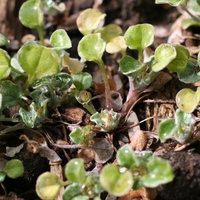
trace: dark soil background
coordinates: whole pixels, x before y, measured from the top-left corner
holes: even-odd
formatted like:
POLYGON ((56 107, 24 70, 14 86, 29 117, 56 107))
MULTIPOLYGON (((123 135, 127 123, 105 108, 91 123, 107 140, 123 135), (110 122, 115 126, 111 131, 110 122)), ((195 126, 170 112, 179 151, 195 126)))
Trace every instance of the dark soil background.
MULTIPOLYGON (((156 5, 154 0, 104 0, 97 8, 107 14, 105 24, 115 23, 121 26, 124 31, 131 25, 142 23, 150 23, 156 27, 156 34, 155 41, 151 48, 154 50, 159 44, 168 42, 172 32, 175 30, 180 30, 183 38, 175 37, 170 40, 175 41, 190 48, 199 45, 199 35, 200 31, 197 29, 182 30, 179 23, 176 23, 181 14, 178 10, 167 5, 156 5)), ((177 145, 176 141, 170 140, 166 144, 162 144, 154 138, 150 136, 148 143, 145 148, 149 150, 153 150, 156 154, 169 160, 174 170, 175 178, 173 182, 158 188, 157 200, 200 200, 200 144, 198 141, 180 151, 173 151, 177 145)), ((156 134, 156 130, 160 119, 167 117, 172 116, 176 108, 174 101, 175 94, 186 85, 179 82, 177 78, 173 75, 171 80, 158 92, 152 94, 138 102, 134 109, 140 121, 151 116, 155 117, 142 124, 141 128, 146 131, 156 134), (157 100, 169 101, 164 103, 157 100), (149 99, 154 101, 148 102, 149 99)), ((50 170, 50 167, 46 158, 42 158, 39 154, 33 154, 29 152, 24 148, 16 157, 23 161, 25 168, 25 176, 16 180, 11 180, 7 178, 3 184, 6 189, 8 195, 6 196, 0 186, 0 199, 38 199, 34 191, 35 187, 35 182, 38 176, 43 172, 50 170)), ((57 0, 56 2, 64 2, 66 6, 66 11, 53 17, 46 16, 45 29, 46 38, 48 38, 55 29, 62 28, 67 31, 72 41, 73 47, 69 51, 71 57, 78 57, 76 49, 78 42, 82 36, 78 30, 76 24, 76 18, 82 10, 93 7, 100 1, 88 0, 65 0, 61 1, 57 0)), ((27 29, 20 24, 18 17, 18 11, 24 0, 0 0, 0 32, 8 36, 11 41, 10 46, 4 47, 12 56, 19 49, 22 44, 22 37, 27 34, 32 34, 38 37, 37 33, 33 30, 27 29)), ((15 135, 11 135, 4 137, 0 137, 2 147, 0 149, 3 153, 5 146, 15 146, 19 145, 21 141, 15 135)), ((104 59, 107 64, 116 66, 115 57, 110 55, 106 54, 104 59)), ((54 125, 48 127, 51 132, 56 132, 54 125)), ((67 160, 63 155, 61 150, 60 154, 63 158, 64 164, 67 160)), ((124 94, 127 92, 127 87, 123 88, 124 94)), ((196 135, 199 132, 197 128, 196 135)), ((126 78, 123 83, 126 83, 126 78)), ((199 115, 197 110, 197 116, 199 115)))

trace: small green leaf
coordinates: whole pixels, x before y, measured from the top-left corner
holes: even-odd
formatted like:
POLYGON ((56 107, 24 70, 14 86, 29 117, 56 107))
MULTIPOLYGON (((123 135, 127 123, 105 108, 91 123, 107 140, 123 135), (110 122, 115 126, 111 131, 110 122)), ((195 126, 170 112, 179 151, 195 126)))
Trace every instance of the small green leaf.
POLYGON ((176 55, 175 59, 174 59, 168 64, 167 68, 168 68, 173 71, 179 73, 183 72, 186 69, 188 61, 189 61, 190 55, 189 51, 184 46, 180 45, 176 45, 174 46, 176 50, 176 55))
POLYGON ((73 183, 68 186, 66 188, 63 195, 63 200, 71 200, 75 197, 82 194, 82 185, 78 183, 73 183))
POLYGON ((81 58, 81 59, 83 62, 88 61, 93 61, 98 63, 101 61, 103 54, 105 50, 106 45, 105 41, 101 39, 100 34, 87 34, 89 35, 85 35, 80 41, 78 45, 78 53, 81 58))
POLYGON ((116 128, 117 128, 120 118, 120 114, 116 112, 112 111, 114 110, 108 110, 106 109, 104 110, 100 113, 97 112, 93 114, 90 118, 91 121, 96 123, 99 127, 100 125, 102 129, 102 131, 109 132, 115 129, 116 128))
POLYGON ((45 119, 47 111, 47 100, 45 100, 45 101, 40 104, 42 105, 38 105, 34 102, 32 102, 30 106, 30 110, 28 111, 27 111, 21 107, 19 110, 19 113, 22 118, 23 122, 29 127, 34 128, 34 127, 38 127, 42 124, 40 123, 45 119))
POLYGON ((36 184, 36 192, 38 196, 42 199, 47 199, 51 200, 56 199, 59 193, 60 189, 62 186, 58 176, 50 172, 46 172, 42 174, 38 177, 36 184))
POLYGON ((179 125, 178 126, 178 130, 175 134, 175 137, 178 142, 183 144, 184 143, 188 141, 191 137, 193 133, 194 129, 195 120, 192 114, 190 113, 186 113, 178 109, 177 109, 175 113, 175 124, 179 125))
POLYGON ((177 55, 176 50, 174 46, 170 44, 162 44, 158 46, 155 51, 155 59, 156 63, 152 66, 152 70, 156 72, 160 71, 166 67, 167 67, 169 63, 175 59, 177 55))
POLYGON ((24 105, 23 101, 21 100, 22 94, 22 90, 20 86, 15 84, 9 80, 5 80, 5 81, 0 82, 0 92, 2 95, 2 108, 4 108, 14 106, 18 104, 20 105, 24 105))
POLYGON ((79 183, 84 183, 84 182, 86 178, 86 173, 84 167, 84 163, 82 159, 77 158, 70 160, 67 164, 65 170, 65 174, 68 180, 72 182, 79 183))
POLYGON ((106 52, 113 54, 116 53, 121 52, 123 54, 125 53, 127 46, 126 44, 123 36, 118 36, 114 38, 109 42, 107 43, 106 48, 106 52))
POLYGON ((83 105, 88 104, 90 101, 92 97, 92 94, 89 92, 85 90, 80 90, 82 91, 76 91, 75 93, 75 97, 78 102, 83 105))
POLYGON ((103 26, 104 22, 104 19, 106 15, 95 9, 89 8, 90 9, 86 9, 83 11, 81 13, 78 17, 77 20, 77 25, 79 30, 83 35, 90 34, 99 29, 103 26))
POLYGON ((80 90, 78 91, 89 89, 92 84, 92 78, 91 74, 90 74, 86 72, 79 72, 81 73, 77 73, 72 76, 73 82, 73 83, 75 86, 77 90, 80 90))
POLYGON ((168 161, 165 160, 160 158, 152 158, 147 164, 147 166, 148 174, 144 175, 142 178, 142 179, 144 186, 151 188, 154 188, 162 184, 164 184, 168 183, 172 181, 174 177, 173 171, 168 161))
POLYGON ((29 42, 22 46, 20 50, 18 52, 18 60, 23 69, 29 76, 29 84, 31 84, 34 80, 42 78, 42 77, 50 75, 59 73, 60 70, 61 60, 59 56, 55 50, 48 48, 45 47, 34 42, 29 42))
POLYGON ((57 30, 53 32, 50 38, 50 42, 52 46, 56 49, 60 50, 64 49, 68 49, 72 47, 71 41, 66 31, 62 29, 57 29, 57 30))
POLYGON ((87 145, 92 142, 94 135, 95 135, 92 130, 92 126, 88 125, 87 126, 75 129, 75 130, 71 132, 69 136, 70 136, 70 138, 74 143, 78 144, 82 144, 87 145))
POLYGON ((2 170, 0 168, 0 184, 4 181, 6 177, 6 173, 2 170))
POLYGON ((40 26, 42 26, 44 17, 43 14, 41 7, 40 0, 31 0, 24 2, 22 6, 20 7, 19 14, 19 18, 22 24, 27 27, 32 28, 36 28, 40 26))
POLYGON ((185 4, 186 0, 156 0, 155 3, 158 4, 170 4, 172 6, 177 6, 181 4, 181 5, 185 5, 186 3, 185 4))
POLYGON ((107 42, 107 43, 116 37, 117 37, 123 33, 122 29, 117 25, 115 24, 110 24, 106 26, 105 26, 99 31, 101 34, 101 38, 107 42))
POLYGON ((132 73, 140 71, 144 65, 142 64, 137 60, 130 56, 126 55, 125 56, 124 55, 120 61, 119 65, 120 69, 123 74, 128 75, 132 74, 132 73))
POLYGON ((179 73, 178 72, 178 77, 181 82, 188 83, 194 83, 200 81, 199 65, 198 67, 196 64, 196 63, 189 61, 188 61, 186 69, 183 72, 179 73))
POLYGON ((183 19, 182 22, 182 28, 184 29, 188 29, 190 27, 195 26, 199 27, 200 26, 200 22, 191 18, 187 19, 183 19))
POLYGON ((24 172, 24 168, 22 162, 20 160, 16 159, 13 159, 7 162, 5 167, 4 170, 4 171, 7 175, 9 177, 14 179, 22 176, 24 172))
POLYGON ((130 145, 124 145, 124 146, 120 148, 117 152, 117 160, 120 166, 125 167, 129 169, 131 169, 131 167, 136 165, 138 164, 138 160, 136 158, 132 149, 130 145))
POLYGON ((200 88, 198 87, 196 92, 188 88, 185 88, 179 91, 176 95, 176 103, 179 109, 183 111, 184 112, 188 113, 192 113, 196 108, 200 101, 200 88))
POLYGON ((176 125, 175 126, 175 122, 174 119, 170 118, 171 119, 166 119, 162 121, 159 125, 158 130, 158 134, 161 141, 161 142, 165 142, 165 141, 173 136, 177 130, 178 129, 176 125))
POLYGON ((130 171, 120 171, 121 169, 117 166, 111 164, 107 164, 102 170, 100 174, 100 182, 103 188, 108 192, 116 196, 122 196, 128 193, 131 189, 133 185, 133 180, 132 175, 130 171))
POLYGON ((143 50, 152 44, 154 40, 154 31, 155 33, 154 27, 150 24, 137 24, 139 25, 134 25, 129 27, 127 31, 125 33, 124 38, 128 47, 131 49, 143 50))
POLYGON ((6 51, 2 49, 0 49, 0 80, 3 79, 7 78, 10 74, 11 70, 10 59, 10 57, 6 51))
POLYGON ((3 35, 5 34, 0 33, 0 47, 3 46, 7 46, 5 45, 9 44, 10 41, 7 36, 3 35))

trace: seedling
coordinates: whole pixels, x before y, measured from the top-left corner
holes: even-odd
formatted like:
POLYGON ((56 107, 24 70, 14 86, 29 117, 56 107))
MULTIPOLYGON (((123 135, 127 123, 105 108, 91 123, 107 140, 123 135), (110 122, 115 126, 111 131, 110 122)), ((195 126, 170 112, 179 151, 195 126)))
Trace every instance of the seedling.
POLYGON ((64 200, 79 199, 89 200, 90 199, 100 200, 100 195, 103 190, 99 182, 99 175, 93 172, 91 172, 87 173, 84 168, 84 164, 82 159, 71 159, 67 164, 65 170, 65 176, 69 179, 65 182, 61 181, 57 176, 49 172, 47 172, 43 174, 41 174, 37 180, 36 187, 36 191, 40 198, 43 199, 55 199, 57 196, 61 187, 63 186, 67 186, 64 192, 63 197, 64 200))
POLYGON ((194 126, 196 122, 196 120, 194 116, 190 113, 186 113, 178 109, 177 109, 175 113, 175 114, 174 118, 171 118, 163 120, 159 125, 158 130, 158 134, 161 141, 161 142, 165 142, 167 139, 172 138, 174 137, 178 142, 182 144, 188 142, 192 138, 194 130, 194 126))
POLYGON ((170 166, 168 162, 163 159, 154 157, 151 152, 134 152, 129 145, 125 145, 118 150, 117 155, 117 160, 120 165, 109 164, 105 165, 101 171, 99 175, 94 172, 85 172, 83 160, 78 158, 70 160, 67 164, 65 168, 65 175, 67 179, 66 183, 60 181, 56 176, 50 173, 44 173, 38 178, 36 186, 37 192, 42 199, 49 198, 56 198, 56 194, 58 194, 58 191, 61 186, 65 185, 67 186, 63 195, 63 199, 67 200, 74 199, 91 199, 100 200, 100 195, 104 190, 116 196, 122 196, 127 193, 132 189, 138 189, 144 186, 152 188, 157 187, 158 185, 167 183, 173 180, 174 175, 170 166), (53 189, 50 193, 46 193, 49 189, 53 189))
MULTIPOLYGON (((8 161, 7 161, 3 167, 3 168, 0 169, 0 183, 2 183, 5 179, 7 175, 10 178, 15 179, 20 177, 23 176, 24 171, 24 167, 21 161, 17 159, 12 159, 8 161)), ((2 161, 1 165, 3 163, 2 161)))

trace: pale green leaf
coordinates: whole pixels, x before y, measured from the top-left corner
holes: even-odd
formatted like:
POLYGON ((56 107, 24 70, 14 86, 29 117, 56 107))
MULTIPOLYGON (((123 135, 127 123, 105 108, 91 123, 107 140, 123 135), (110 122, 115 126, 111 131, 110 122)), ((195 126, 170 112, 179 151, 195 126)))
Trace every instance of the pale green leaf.
POLYGON ((169 63, 175 59, 177 55, 176 50, 174 46, 170 44, 162 44, 158 46, 155 51, 155 59, 156 63, 152 66, 152 70, 156 72, 157 72, 163 69, 168 66, 169 63))
POLYGON ((128 47, 131 49, 143 50, 152 44, 154 40, 154 31, 155 33, 154 27, 150 24, 137 24, 139 25, 134 25, 129 27, 127 31, 125 33, 124 38, 128 47))
POLYGON ((16 159, 11 159, 11 160, 7 162, 5 168, 4 167, 4 172, 5 172, 7 176, 14 179, 22 176, 24 172, 24 169, 23 164, 20 160, 16 159))
POLYGON ((89 35, 85 35, 80 41, 78 45, 78 53, 81 58, 81 59, 83 62, 88 61, 93 61, 98 63, 101 61, 103 54, 105 50, 106 45, 105 41, 101 39, 100 34, 87 34, 89 35))
POLYGON ((3 79, 7 78, 10 74, 11 70, 10 59, 10 57, 6 51, 2 49, 0 49, 0 80, 3 79))
POLYGON ((118 166, 110 164, 107 164, 102 170, 100 174, 100 182, 103 188, 110 193, 116 196, 122 196, 128 193, 131 189, 133 185, 133 181, 132 174, 130 171, 120 171, 120 169, 118 166))
POLYGON ((48 48, 33 42, 28 42, 30 43, 27 43, 23 46, 21 48, 18 52, 18 60, 20 64, 24 71, 28 74, 29 78, 29 84, 31 84, 34 80, 39 79, 45 76, 56 74, 60 72, 61 60, 59 56, 55 50, 48 48))
POLYGON ((50 42, 52 46, 56 49, 62 50, 63 49, 68 49, 72 47, 71 41, 66 31, 62 29, 57 29, 57 30, 53 32, 50 38, 50 42))
POLYGON ((20 7, 19 14, 19 18, 22 24, 27 27, 32 28, 36 28, 40 26, 42 26, 44 17, 43 14, 43 12, 41 8, 40 0, 30 0, 25 2, 24 2, 22 6, 20 7))
POLYGON ((59 193, 60 189, 62 186, 58 176, 50 172, 46 172, 42 174, 38 177, 38 178, 36 182, 36 192, 38 196, 42 199, 47 199, 51 200, 56 199, 59 193))
POLYGON ((106 15, 95 9, 89 8, 81 12, 77 19, 77 25, 80 32, 84 35, 94 33, 94 32, 102 27, 104 23, 104 19, 106 15))
POLYGON ((84 164, 83 160, 78 158, 73 158, 75 159, 70 160, 67 164, 65 168, 65 174, 68 180, 72 182, 79 183, 83 184, 86 178, 86 173, 84 168, 84 164))
POLYGON ((196 92, 188 88, 185 88, 181 90, 176 94, 176 103, 179 109, 183 111, 184 112, 188 113, 192 113, 196 108, 199 103, 200 99, 200 87, 199 89, 198 87, 196 92))

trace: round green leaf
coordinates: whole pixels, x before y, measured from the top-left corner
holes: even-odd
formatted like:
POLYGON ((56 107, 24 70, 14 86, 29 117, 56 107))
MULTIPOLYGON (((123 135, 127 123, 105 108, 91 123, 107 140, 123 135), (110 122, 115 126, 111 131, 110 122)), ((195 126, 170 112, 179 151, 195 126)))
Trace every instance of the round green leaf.
POLYGON ((84 167, 84 163, 82 159, 77 158, 70 160, 67 164, 65 170, 65 174, 68 180, 72 182, 79 183, 83 183, 85 181, 86 177, 86 173, 84 167))
POLYGON ((159 125, 158 130, 158 134, 161 141, 161 142, 165 142, 166 140, 170 138, 174 135, 175 131, 177 131, 177 125, 176 127, 174 119, 170 118, 171 119, 166 119, 162 121, 159 125))
POLYGON ((95 9, 90 8, 81 12, 77 19, 77 25, 80 32, 84 35, 92 33, 96 30, 100 29, 103 25, 104 23, 104 19, 106 15, 95 9))
POLYGON ((150 188, 154 188, 162 184, 165 184, 172 181, 174 177, 173 171, 168 161, 165 160, 160 158, 152 158, 147 164, 147 166, 148 174, 147 174, 142 177, 142 181, 144 185, 145 186, 150 188))
POLYGON ((199 66, 195 65, 197 64, 191 61, 188 61, 186 69, 183 72, 179 73, 178 72, 178 77, 181 82, 188 83, 194 83, 200 81, 200 73, 198 73, 199 69, 199 66))
POLYGON ((71 41, 66 31, 62 29, 57 29, 59 30, 54 31, 50 38, 50 42, 53 47, 60 50, 64 49, 68 49, 72 47, 71 41))
POLYGON ((108 192, 116 196, 122 196, 128 193, 132 188, 133 184, 133 180, 132 175, 130 171, 125 171, 121 172, 119 167, 111 164, 107 164, 102 170, 100 174, 100 182, 103 188, 108 192))
POLYGON ((9 177, 14 179, 22 176, 24 172, 24 168, 22 162, 20 160, 16 159, 13 159, 7 162, 5 167, 4 170, 4 171, 7 175, 9 177))
POLYGON ((162 44, 158 46, 155 51, 155 58, 156 64, 153 65, 152 70, 156 72, 160 71, 166 67, 167 67, 169 63, 175 59, 177 54, 176 51, 175 47, 169 44, 162 44))
POLYGON ((21 48, 18 52, 18 60, 20 64, 23 69, 29 76, 29 84, 31 84, 35 79, 39 79, 45 76, 56 74, 60 71, 61 60, 59 56, 55 50, 48 48, 45 47, 34 42, 31 42, 27 43, 23 46, 21 48))
POLYGON ((58 176, 55 175, 50 172, 46 172, 42 174, 38 177, 38 178, 36 182, 36 192, 38 196, 42 199, 47 199, 51 200, 56 199, 57 195, 58 196, 60 189, 62 186, 58 176))
POLYGON ((175 122, 178 126, 178 130, 175 134, 175 137, 178 142, 183 144, 184 143, 188 141, 191 137, 192 136, 195 122, 196 122, 192 114, 190 113, 186 113, 178 109, 177 109, 175 113, 175 122))
POLYGON ((128 75, 141 70, 141 69, 144 65, 142 64, 137 60, 130 56, 126 55, 125 56, 124 55, 120 61, 119 65, 120 69, 123 74, 128 75))
POLYGON ((90 143, 91 143, 92 140, 94 136, 94 133, 92 131, 92 126, 88 125, 80 128, 78 128, 71 132, 69 136, 70 136, 70 138, 74 143, 78 144, 82 144, 86 145, 90 143))
POLYGON ((75 84, 76 89, 80 91, 81 90, 85 90, 89 88, 90 88, 90 87, 92 84, 92 78, 91 74, 90 74, 86 72, 79 72, 81 73, 77 73, 72 76, 73 82, 74 86, 75 84))
POLYGON ((76 91, 75 93, 75 97, 77 101, 81 104, 85 105, 89 103, 92 97, 92 94, 86 90, 82 90, 80 91, 76 91))
POLYGON ((181 45, 175 45, 176 52, 176 56, 175 59, 174 59, 168 64, 167 68, 168 68, 173 71, 179 73, 183 72, 186 69, 188 61, 190 57, 190 55, 189 51, 186 49, 187 48, 181 45))
POLYGON ((25 2, 24 2, 19 11, 19 18, 22 24, 27 27, 32 28, 36 28, 40 26, 42 26, 43 22, 43 18, 44 18, 40 3, 40 0, 30 0, 25 2))
POLYGON ((10 74, 11 70, 10 61, 10 57, 6 51, 2 49, 0 49, 0 80, 3 79, 7 78, 10 74))
POLYGON ((132 166, 137 165, 137 160, 132 149, 130 145, 124 145, 124 146, 120 148, 117 152, 117 160, 120 166, 126 167, 126 168, 130 169, 132 166))
POLYGON ((181 90, 177 93, 176 98, 176 103, 179 109, 183 111, 184 112, 188 113, 192 113, 196 108, 199 103, 200 99, 200 87, 199 89, 198 87, 196 92, 188 88, 185 88, 181 90))
POLYGON ((100 62, 102 57, 105 50, 106 45, 105 41, 101 39, 100 34, 88 34, 90 35, 85 35, 80 41, 78 45, 78 53, 81 58, 81 59, 83 62, 88 61, 100 62))
POLYGON ((155 31, 153 26, 149 24, 137 24, 139 25, 134 25, 129 27, 127 31, 125 33, 124 38, 128 47, 131 49, 143 50, 144 49, 152 44, 154 40, 154 33, 155 31))

